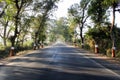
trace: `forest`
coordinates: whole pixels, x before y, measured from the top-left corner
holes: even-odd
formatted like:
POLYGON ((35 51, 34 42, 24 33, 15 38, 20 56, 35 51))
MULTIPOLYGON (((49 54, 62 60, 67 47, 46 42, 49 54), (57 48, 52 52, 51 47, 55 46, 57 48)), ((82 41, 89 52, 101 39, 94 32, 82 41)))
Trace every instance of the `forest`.
POLYGON ((0 57, 14 56, 17 52, 31 49, 35 50, 43 47, 43 45, 48 45, 60 40, 67 43, 72 44, 79 47, 93 52, 97 54, 102 54, 106 55, 110 57, 120 57, 120 28, 115 24, 116 12, 120 12, 119 6, 120 6, 119 2, 120 2, 119 0, 80 0, 80 2, 72 5, 68 8, 68 16, 66 17, 62 17, 58 19, 54 19, 50 18, 54 15, 53 12, 57 10, 58 6, 56 5, 62 0, 0 0, 0 57), (108 16, 112 16, 112 21, 111 23, 108 16), (91 24, 87 24, 89 20, 91 24), (78 32, 76 28, 80 30, 78 32))

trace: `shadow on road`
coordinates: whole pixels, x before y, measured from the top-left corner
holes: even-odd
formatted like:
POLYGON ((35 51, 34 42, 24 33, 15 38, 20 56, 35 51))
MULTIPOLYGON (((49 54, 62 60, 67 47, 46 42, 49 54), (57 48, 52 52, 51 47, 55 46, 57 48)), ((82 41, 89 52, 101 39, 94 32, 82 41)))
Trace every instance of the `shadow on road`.
MULTIPOLYGON (((1 75, 6 76, 4 80, 9 80, 7 79, 14 80, 120 80, 120 79, 115 78, 111 73, 109 74, 106 72, 105 71, 104 67, 99 66, 93 62, 94 58, 90 58, 88 59, 85 57, 86 53, 86 51, 78 49, 71 47, 66 47, 62 45, 59 46, 61 47, 46 48, 39 51, 39 50, 34 53, 25 55, 25 56, 14 58, 16 59, 11 59, 9 60, 9 64, 3 65, 2 64, 0 69, 3 70, 3 69, 7 72, 5 72, 1 75), (93 60, 90 60, 91 59, 93 60)), ((113 70, 117 71, 118 69, 120 72, 120 69, 114 68, 113 70)), ((95 60, 99 62, 99 59, 97 59, 95 60)))
MULTIPOLYGON (((94 74, 84 73, 76 73, 61 71, 56 69, 42 68, 34 68, 22 67, 18 67, 18 65, 16 70, 16 66, 4 66, 6 69, 9 68, 13 69, 11 73, 13 74, 9 74, 8 78, 7 76, 5 80, 10 80, 8 79, 13 80, 86 80, 87 77, 87 80, 107 80, 105 79, 110 80, 114 80, 116 79, 111 76, 102 76, 94 74)), ((118 80, 117 78, 116 80, 118 80)))

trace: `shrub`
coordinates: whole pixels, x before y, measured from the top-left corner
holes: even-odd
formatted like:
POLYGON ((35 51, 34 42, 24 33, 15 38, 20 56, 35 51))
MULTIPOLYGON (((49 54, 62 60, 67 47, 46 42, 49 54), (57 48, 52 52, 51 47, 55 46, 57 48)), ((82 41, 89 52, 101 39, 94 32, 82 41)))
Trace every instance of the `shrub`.
POLYGON ((84 49, 89 50, 90 50, 90 46, 88 44, 84 44, 84 49))
POLYGON ((106 54, 107 56, 111 57, 111 54, 112 52, 110 48, 106 50, 106 54))

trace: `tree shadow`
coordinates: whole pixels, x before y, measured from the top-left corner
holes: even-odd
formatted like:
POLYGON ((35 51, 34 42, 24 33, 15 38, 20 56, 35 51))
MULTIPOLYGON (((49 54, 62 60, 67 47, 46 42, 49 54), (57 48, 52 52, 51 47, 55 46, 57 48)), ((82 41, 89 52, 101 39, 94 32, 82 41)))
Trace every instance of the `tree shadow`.
MULTIPOLYGON (((84 56, 85 54, 86 55, 84 50, 78 50, 71 47, 68 48, 64 47, 61 44, 61 47, 58 52, 60 53, 55 52, 56 48, 51 48, 53 49, 47 48, 43 49, 34 53, 25 55, 25 56, 18 58, 9 60, 9 63, 14 63, 17 65, 1 65, 1 70, 5 69, 8 75, 7 75, 5 80, 9 80, 7 79, 14 80, 120 80, 120 79, 115 78, 114 75, 104 75, 108 73, 107 72, 105 73, 104 67, 102 67, 96 64, 94 64, 94 62, 86 58, 86 60, 84 56), (28 67, 23 65, 20 65, 21 62, 29 66, 29 64, 33 63, 38 64, 45 65, 45 67, 38 67, 40 68, 32 67, 33 66, 28 67), (80 55, 77 53, 81 53, 80 55), (82 55, 83 53, 84 55, 82 55)), ((115 68, 113 68, 113 70, 120 71, 120 67, 119 69, 115 68)), ((98 59, 94 59, 95 61, 101 61, 98 59)), ((102 63, 106 64, 107 63, 101 62, 102 63)), ((93 58, 91 58, 92 60, 93 60, 93 58)), ((110 64, 107 65, 110 66, 110 64)), ((33 65, 36 66, 38 65, 33 65)))
POLYGON ((4 68, 8 69, 12 69, 11 73, 10 71, 6 71, 8 72, 8 74, 5 79, 6 80, 120 80, 112 76, 96 75, 97 74, 82 73, 82 72, 80 73, 68 72, 55 69, 47 68, 32 68, 24 67, 8 66, 4 66, 4 68))

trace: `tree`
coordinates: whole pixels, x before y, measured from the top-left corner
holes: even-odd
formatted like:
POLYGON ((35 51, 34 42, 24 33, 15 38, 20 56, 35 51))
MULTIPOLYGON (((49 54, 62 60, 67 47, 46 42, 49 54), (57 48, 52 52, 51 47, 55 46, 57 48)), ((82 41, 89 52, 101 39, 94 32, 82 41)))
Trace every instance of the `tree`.
POLYGON ((68 23, 68 19, 64 17, 62 17, 57 20, 53 20, 55 21, 51 24, 55 24, 50 26, 52 26, 50 30, 50 34, 51 32, 50 36, 51 36, 50 40, 54 42, 54 41, 59 40, 67 42, 71 42, 72 41, 72 37, 71 30, 72 30, 69 25, 68 23))
POLYGON ((13 24, 12 20, 13 22, 13 18, 14 12, 11 12, 11 7, 8 5, 11 3, 5 3, 7 4, 3 3, 6 5, 7 5, 5 9, 3 10, 5 10, 4 13, 1 18, 0 21, 2 29, 1 33, 2 32, 0 35, 3 40, 3 43, 6 48, 7 44, 6 41, 8 40, 9 34, 11 30, 11 27, 9 27, 13 24))
POLYGON ((14 26, 15 28, 13 36, 10 37, 11 44, 12 48, 11 47, 12 50, 10 52, 10 56, 14 55, 14 53, 15 41, 17 37, 20 33, 18 29, 20 28, 20 27, 19 23, 20 25, 21 15, 26 7, 28 7, 32 1, 33 0, 13 0, 8 2, 12 3, 8 5, 11 6, 13 11, 14 13, 15 11, 14 15, 16 15, 12 17, 14 17, 14 26))
POLYGON ((100 1, 96 0, 92 0, 89 6, 88 12, 88 16, 89 15, 91 19, 94 23, 96 27, 100 27, 102 23, 104 23, 107 17, 106 12, 108 8, 108 6, 107 8, 104 4, 103 6, 103 1, 105 0, 98 0, 100 1))
MULTIPOLYGON (((99 45, 99 52, 102 53, 106 53, 107 49, 109 49, 109 48, 111 45, 110 41, 111 41, 110 37, 109 33, 110 34, 109 30, 111 29, 109 28, 110 26, 109 24, 109 27, 107 23, 106 25, 102 26, 104 27, 95 28, 97 27, 89 28, 89 29, 86 33, 85 37, 86 39, 86 43, 89 44, 90 47, 93 51, 95 49, 96 50, 96 47, 94 47, 95 43, 96 40, 99 45)), ((95 51, 95 52, 96 52, 97 51, 95 51)))
POLYGON ((118 8, 119 0, 104 0, 104 4, 109 7, 112 7, 113 11, 113 18, 111 27, 110 31, 111 33, 112 45, 113 43, 112 48, 112 57, 115 57, 115 50, 116 48, 115 35, 114 31, 115 27, 114 29, 115 25, 115 11, 120 11, 118 10, 120 9, 116 10, 117 6, 118 8))
POLYGON ((65 41, 68 42, 72 41, 71 38, 72 40, 71 36, 72 38, 70 31, 70 26, 68 24, 68 19, 64 17, 61 17, 60 19, 56 21, 56 26, 57 24, 56 30, 56 34, 63 36, 65 41))
MULTIPOLYGON (((106 7, 103 3, 104 0, 91 0, 91 2, 89 6, 88 13, 88 14, 93 22, 94 22, 94 26, 96 29, 101 29, 99 28, 103 25, 107 18, 106 12, 108 8, 109 7, 106 7)), ((96 37, 94 37, 95 42, 94 40, 95 43, 95 53, 96 53, 100 52, 98 50, 98 44, 99 38, 97 34, 96 37)), ((98 31, 99 31, 100 30, 98 30, 98 31)))
POLYGON ((76 42, 76 36, 77 38, 76 34, 78 34, 75 29, 76 29, 77 25, 75 21, 74 21, 72 17, 69 16, 68 19, 69 32, 70 36, 71 34, 71 40, 72 38, 71 42, 76 42))
POLYGON ((56 3, 60 0, 50 0, 48 1, 36 1, 34 4, 34 11, 37 11, 40 15, 39 19, 40 17, 39 22, 39 26, 36 32, 35 33, 35 41, 34 39, 35 43, 36 44, 41 42, 38 41, 40 41, 39 37, 40 39, 39 35, 41 34, 41 31, 45 29, 43 27, 45 26, 46 22, 49 18, 49 16, 54 9, 57 8, 56 3), (43 28, 44 29, 42 29, 42 28, 43 28))
POLYGON ((47 39, 49 43, 55 42, 57 40, 56 36, 58 35, 55 35, 57 31, 56 30, 57 25, 56 24, 56 20, 54 19, 49 19, 51 20, 47 21, 48 26, 47 24, 48 28, 47 26, 47 39))
POLYGON ((75 23, 79 25, 80 33, 81 40, 82 48, 84 45, 84 40, 83 33, 83 29, 85 25, 85 23, 88 17, 87 12, 88 5, 90 1, 91 0, 81 0, 80 4, 76 4, 72 5, 70 9, 68 9, 69 11, 68 12, 72 17, 73 15, 73 18, 75 22, 75 23))
POLYGON ((6 9, 8 5, 6 4, 5 4, 4 0, 0 0, 0 10, 1 8, 0 15, 0 19, 2 17, 5 12, 5 8, 6 9))
POLYGON ((49 16, 53 15, 52 14, 52 10, 53 11, 57 8, 56 4, 60 1, 58 0, 0 0, 0 10, 1 10, 0 17, 1 18, 0 21, 2 30, 1 31, 0 37, 2 37, 4 41, 4 45, 6 46, 6 41, 9 39, 11 43, 11 49, 10 54, 11 56, 14 55, 14 50, 16 46, 21 45, 22 45, 25 39, 28 34, 30 35, 29 33, 33 34, 34 33, 34 35, 33 35, 36 43, 42 42, 43 43, 45 41, 46 37, 46 31, 47 21, 49 20, 49 16), (36 25, 33 26, 37 27, 33 30, 30 28, 34 27, 31 25, 32 23, 36 25), (1 3, 5 3, 5 5, 4 7, 1 3), (31 14, 26 14, 26 13, 30 13, 31 14), (30 17, 33 16, 35 17, 30 17), (35 32, 33 32, 34 30, 35 32))
POLYGON ((22 18, 23 22, 21 22, 20 26, 21 26, 19 31, 20 33, 17 38, 16 45, 19 46, 23 46, 24 41, 29 40, 27 38, 31 37, 30 36, 30 32, 31 28, 30 23, 32 22, 31 18, 26 18, 24 15, 23 18, 24 16, 23 20, 22 18), (28 35, 29 35, 29 36, 28 37, 28 35))
POLYGON ((0 22, 3 27, 2 28, 4 29, 1 29, 5 31, 2 32, 1 30, 2 33, 0 35, 3 40, 3 43, 5 47, 7 46, 6 41, 8 37, 7 34, 7 29, 9 21, 9 19, 7 19, 7 16, 4 16, 4 18, 0 20, 0 22))

